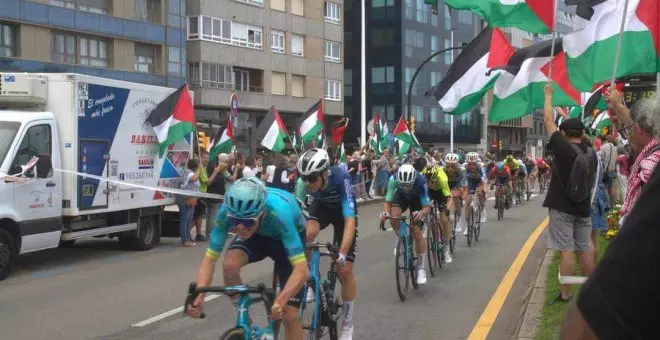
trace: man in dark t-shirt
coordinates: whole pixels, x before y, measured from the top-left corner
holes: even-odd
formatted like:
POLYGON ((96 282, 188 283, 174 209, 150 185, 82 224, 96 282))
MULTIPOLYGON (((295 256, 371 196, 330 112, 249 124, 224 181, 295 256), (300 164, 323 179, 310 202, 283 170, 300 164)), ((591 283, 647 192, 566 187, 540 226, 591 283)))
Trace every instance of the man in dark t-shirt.
MULTIPOLYGON (((225 193, 225 179, 224 174, 227 168, 227 164, 220 162, 220 164, 218 159, 208 162, 206 170, 208 175, 207 186, 207 193, 213 194, 224 195, 225 193)), ((211 231, 215 225, 217 212, 222 202, 222 200, 207 198, 206 201, 207 207, 206 234, 206 238, 208 239, 211 231)))
POLYGON ((660 299, 658 292, 660 285, 660 268, 657 264, 657 260, 660 256, 660 229, 658 229, 660 192, 660 171, 656 168, 653 175, 645 187, 625 221, 620 233, 610 244, 604 256, 591 276, 581 288, 576 304, 572 306, 562 327, 561 340, 624 339, 660 339, 660 328, 657 324, 660 299))

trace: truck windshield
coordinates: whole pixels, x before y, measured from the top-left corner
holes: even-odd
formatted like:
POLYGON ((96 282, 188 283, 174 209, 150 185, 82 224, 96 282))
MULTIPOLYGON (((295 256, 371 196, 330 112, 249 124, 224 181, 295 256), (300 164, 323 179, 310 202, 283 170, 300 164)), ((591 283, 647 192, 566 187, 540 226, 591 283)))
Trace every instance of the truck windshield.
POLYGON ((20 126, 20 122, 0 122, 0 164, 2 164, 15 137, 20 126))

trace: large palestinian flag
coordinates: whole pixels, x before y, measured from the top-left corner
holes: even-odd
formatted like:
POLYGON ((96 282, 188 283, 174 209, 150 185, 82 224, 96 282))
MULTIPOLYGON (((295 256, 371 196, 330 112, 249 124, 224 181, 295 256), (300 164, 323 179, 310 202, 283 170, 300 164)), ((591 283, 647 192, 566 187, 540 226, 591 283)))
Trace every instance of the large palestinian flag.
POLYGON ((515 51, 504 35, 499 29, 487 27, 479 35, 466 46, 451 66, 446 77, 435 86, 433 93, 445 113, 459 115, 470 111, 479 103, 488 90, 492 88, 501 71, 487 72, 492 68, 506 65, 515 51))
POLYGON ((270 109, 256 130, 256 136, 261 145, 274 152, 281 152, 286 147, 286 141, 289 137, 285 125, 274 105, 270 109))
POLYGON ((658 21, 659 5, 657 0, 608 0, 606 1, 594 1, 593 14, 590 20, 584 24, 584 28, 564 37, 563 41, 564 49, 567 55, 567 66, 570 80, 578 90, 586 92, 591 90, 594 85, 610 79, 616 66, 616 77, 619 78, 632 75, 656 73, 658 69, 659 30, 658 21), (614 65, 620 27, 625 13, 625 18, 620 60, 617 66, 614 65), (628 7, 624 7, 627 1, 628 7))
MULTIPOLYGON (((519 117, 529 114, 535 109, 544 107, 544 86, 548 82, 547 67, 551 59, 551 45, 553 41, 549 40, 518 50, 504 69, 505 71, 497 80, 494 89, 493 101, 489 115, 489 121, 496 122, 519 117)), ((552 82, 553 90, 553 106, 578 106, 575 99, 561 88, 567 85, 559 86, 556 82, 552 82)), ((557 39, 555 51, 555 55, 561 54, 561 39, 557 39)), ((553 68, 553 79, 555 73, 562 72, 556 64, 553 68)))
POLYGON ((324 123, 325 121, 322 100, 319 101, 309 108, 302 118, 302 122, 299 129, 302 141, 305 143, 315 140, 321 131, 324 131, 324 123))
POLYGON ((232 123, 231 124, 231 119, 227 119, 226 128, 222 130, 222 132, 215 135, 213 139, 210 146, 209 155, 210 160, 213 161, 217 160, 218 155, 222 153, 227 153, 231 152, 232 148, 235 144, 235 141, 232 123))
POLYGON ((190 94, 187 83, 186 83, 158 104, 150 113, 145 122, 150 124, 153 127, 159 143, 159 152, 161 158, 168 146, 185 138, 185 136, 196 129, 196 123, 192 100, 190 94))
POLYGON ((470 10, 479 16, 491 26, 498 27, 516 27, 524 31, 535 33, 549 33, 553 31, 554 27, 554 4, 555 0, 444 0, 445 4, 450 7, 459 10, 470 10))

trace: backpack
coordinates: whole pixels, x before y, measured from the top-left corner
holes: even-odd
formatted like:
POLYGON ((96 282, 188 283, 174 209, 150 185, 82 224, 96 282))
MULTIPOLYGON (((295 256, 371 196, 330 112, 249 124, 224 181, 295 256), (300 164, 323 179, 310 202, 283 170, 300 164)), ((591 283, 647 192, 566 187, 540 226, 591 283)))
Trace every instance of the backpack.
POLYGON ((594 184, 594 179, 593 177, 597 171, 597 167, 594 167, 594 160, 595 154, 592 148, 587 148, 587 152, 583 152, 579 146, 571 143, 571 146, 576 153, 576 157, 571 167, 568 180, 564 186, 566 195, 568 196, 569 200, 577 204, 590 200, 594 184))

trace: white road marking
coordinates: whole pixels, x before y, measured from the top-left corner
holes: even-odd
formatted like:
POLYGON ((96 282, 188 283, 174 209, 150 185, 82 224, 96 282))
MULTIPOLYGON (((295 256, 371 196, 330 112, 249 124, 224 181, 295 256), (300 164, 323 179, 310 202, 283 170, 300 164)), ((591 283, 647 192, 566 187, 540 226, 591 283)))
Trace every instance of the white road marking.
MULTIPOLYGON (((135 324, 131 327, 143 327, 159 321, 163 319, 167 318, 178 313, 183 313, 183 306, 176 308, 150 318, 135 324)), ((221 294, 210 294, 205 297, 204 301, 207 302, 215 299, 223 295, 221 294)))

